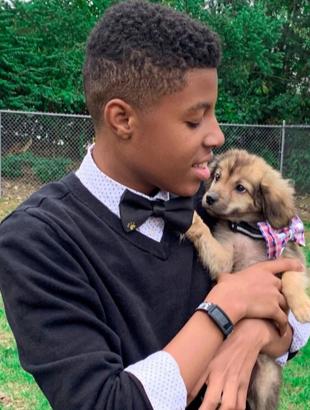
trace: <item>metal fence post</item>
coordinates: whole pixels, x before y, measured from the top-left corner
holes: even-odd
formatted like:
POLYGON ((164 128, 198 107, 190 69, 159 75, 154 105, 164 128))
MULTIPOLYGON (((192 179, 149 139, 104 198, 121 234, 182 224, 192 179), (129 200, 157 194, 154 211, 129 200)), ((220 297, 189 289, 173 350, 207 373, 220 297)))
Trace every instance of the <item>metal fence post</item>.
POLYGON ((285 124, 286 124, 285 120, 283 120, 282 127, 281 148, 280 167, 280 173, 283 174, 283 162, 284 156, 285 138, 285 124))

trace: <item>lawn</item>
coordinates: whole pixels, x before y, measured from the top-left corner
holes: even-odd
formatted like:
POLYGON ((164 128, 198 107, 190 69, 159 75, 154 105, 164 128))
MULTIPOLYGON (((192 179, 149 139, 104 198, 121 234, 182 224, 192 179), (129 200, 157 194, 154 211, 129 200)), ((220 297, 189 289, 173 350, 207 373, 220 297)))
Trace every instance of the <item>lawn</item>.
POLYGON ((20 201, 17 199, 12 199, 0 198, 0 221, 8 214, 16 208, 20 201))
MULTIPOLYGON (((46 410, 51 409, 47 401, 42 394, 31 376, 22 370, 19 364, 15 342, 6 320, 2 300, 0 296, 0 410, 46 410)), ((284 379, 279 410, 308 410, 310 407, 310 382, 309 371, 310 349, 310 342, 285 368, 283 379, 284 379)), ((15 200, 0 199, 0 220, 18 205, 15 200)), ((308 244, 305 251, 307 259, 308 266, 310 266, 310 222, 305 223, 306 229, 306 238, 308 244)))

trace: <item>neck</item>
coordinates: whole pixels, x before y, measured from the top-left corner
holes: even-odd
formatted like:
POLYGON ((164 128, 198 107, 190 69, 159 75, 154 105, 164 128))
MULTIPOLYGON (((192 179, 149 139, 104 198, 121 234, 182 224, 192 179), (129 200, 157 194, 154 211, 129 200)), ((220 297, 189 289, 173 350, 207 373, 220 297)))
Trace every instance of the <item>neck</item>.
POLYGON ((94 161, 98 169, 104 173, 107 176, 125 187, 148 196, 155 196, 160 190, 153 186, 147 186, 141 183, 137 182, 141 179, 135 176, 134 172, 129 172, 127 168, 123 166, 123 162, 120 156, 116 153, 111 144, 103 142, 103 138, 98 142, 96 143, 93 149, 91 154, 94 161))

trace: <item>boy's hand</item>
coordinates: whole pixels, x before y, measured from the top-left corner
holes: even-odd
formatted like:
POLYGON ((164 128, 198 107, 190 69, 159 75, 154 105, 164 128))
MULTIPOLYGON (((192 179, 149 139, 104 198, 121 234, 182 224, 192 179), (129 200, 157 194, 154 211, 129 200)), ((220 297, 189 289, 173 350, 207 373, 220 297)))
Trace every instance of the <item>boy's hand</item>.
POLYGON ((271 326, 266 321, 253 319, 246 319, 239 322, 236 326, 234 331, 223 343, 207 368, 206 377, 207 390, 202 404, 200 410, 216 410, 220 404, 220 409, 245 409, 247 393, 252 371, 259 353, 265 346, 272 342, 272 333, 269 328, 271 326))
POLYGON ((275 321, 279 329, 280 334, 283 335, 287 329, 287 316, 285 312, 287 308, 285 299, 281 292, 281 281, 276 275, 285 271, 303 271, 304 268, 299 261, 292 259, 280 258, 276 260, 263 262, 253 265, 242 271, 231 274, 225 274, 221 275, 218 283, 207 296, 206 301, 218 304, 226 313, 229 316, 233 323, 237 323, 240 319, 247 318, 255 318, 270 319, 275 321))

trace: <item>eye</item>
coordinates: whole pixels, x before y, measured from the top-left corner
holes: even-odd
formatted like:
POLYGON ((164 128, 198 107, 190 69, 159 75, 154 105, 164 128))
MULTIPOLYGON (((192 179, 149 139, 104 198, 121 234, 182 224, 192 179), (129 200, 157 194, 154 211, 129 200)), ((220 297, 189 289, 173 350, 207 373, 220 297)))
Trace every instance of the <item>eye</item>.
POLYGON ((247 191, 245 187, 241 184, 239 184, 236 186, 236 190, 241 193, 245 193, 247 191))
POLYGON ((214 180, 217 181, 219 180, 221 176, 220 172, 216 172, 214 176, 214 180))
POLYGON ((199 127, 200 123, 201 122, 195 122, 187 121, 186 124, 188 127, 188 128, 193 129, 195 129, 199 127))

